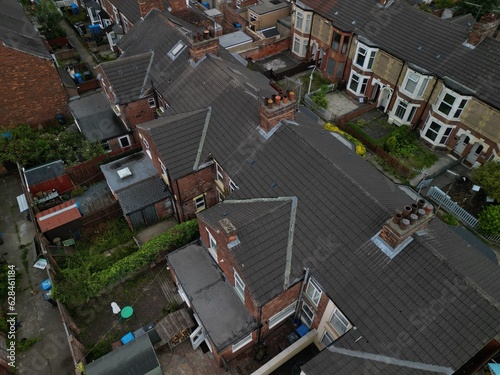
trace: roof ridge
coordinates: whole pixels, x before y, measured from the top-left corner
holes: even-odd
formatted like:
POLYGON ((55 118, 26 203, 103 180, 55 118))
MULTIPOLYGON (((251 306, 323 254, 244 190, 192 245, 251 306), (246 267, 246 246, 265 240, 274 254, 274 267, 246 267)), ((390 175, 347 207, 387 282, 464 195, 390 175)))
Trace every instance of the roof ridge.
POLYGON ((151 68, 154 57, 154 52, 153 50, 149 52, 151 54, 150 59, 146 72, 141 90, 140 98, 142 98, 144 97, 145 89, 149 75, 150 69, 151 68))
POLYGON ((202 150, 204 145, 211 116, 212 111, 212 107, 210 105, 207 110, 207 114, 205 120, 204 126, 202 132, 197 153, 193 167, 193 170, 197 170, 199 166, 200 159, 202 150))

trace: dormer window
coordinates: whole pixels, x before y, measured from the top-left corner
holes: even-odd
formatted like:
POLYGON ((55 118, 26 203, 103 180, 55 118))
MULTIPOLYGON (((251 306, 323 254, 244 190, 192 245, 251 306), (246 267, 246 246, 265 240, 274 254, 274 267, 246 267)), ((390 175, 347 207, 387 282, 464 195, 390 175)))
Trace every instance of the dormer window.
POLYGON ((372 69, 376 54, 378 50, 373 48, 368 47, 362 44, 363 43, 358 43, 358 45, 354 61, 354 64, 358 67, 363 70, 370 70, 372 69))
POLYGON ((425 91, 430 80, 430 77, 424 76, 420 74, 409 69, 406 76, 402 86, 401 87, 403 92, 408 95, 414 98, 421 98, 425 92, 425 91))
POLYGON ((434 107, 435 110, 444 116, 449 119, 459 119, 464 109, 470 98, 471 97, 460 95, 449 89, 444 88, 441 93, 434 107))

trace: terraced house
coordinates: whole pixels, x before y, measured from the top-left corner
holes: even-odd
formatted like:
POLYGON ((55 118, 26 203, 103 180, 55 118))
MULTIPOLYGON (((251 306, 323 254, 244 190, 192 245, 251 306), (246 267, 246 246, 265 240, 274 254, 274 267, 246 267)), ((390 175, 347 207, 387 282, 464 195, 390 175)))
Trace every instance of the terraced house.
POLYGON ((419 129, 421 138, 433 148, 444 150, 464 159, 465 165, 476 166, 490 160, 499 160, 500 123, 500 41, 492 38, 500 22, 498 16, 484 16, 477 24, 471 15, 444 20, 409 6, 405 1, 363 0, 353 2, 345 0, 334 1, 302 0, 294 3, 292 52, 298 57, 314 61, 327 78, 346 88, 348 94, 357 99, 373 103, 387 113, 389 122, 401 126, 408 126, 419 129))
POLYGON ((168 262, 181 297, 193 313, 197 326, 190 336, 194 351, 204 342, 220 365, 226 364, 268 337, 292 318, 300 320, 302 337, 256 373, 267 374, 277 367, 293 352, 312 342, 322 351, 302 367, 304 374, 349 374, 376 369, 385 374, 471 374, 500 352, 500 270, 497 263, 482 253, 481 247, 471 243, 434 216, 433 208, 411 191, 393 183, 356 154, 351 145, 327 134, 313 117, 298 109, 292 94, 281 99, 261 74, 246 69, 210 35, 187 34, 164 14, 154 9, 117 44, 123 53, 118 60, 100 65, 101 79, 111 105, 118 105, 123 120, 134 123, 135 135, 142 145, 141 162, 149 162, 166 188, 157 192, 170 195, 179 222, 197 216, 201 239, 168 255, 168 262), (398 209, 411 219, 410 224, 398 223, 398 209))

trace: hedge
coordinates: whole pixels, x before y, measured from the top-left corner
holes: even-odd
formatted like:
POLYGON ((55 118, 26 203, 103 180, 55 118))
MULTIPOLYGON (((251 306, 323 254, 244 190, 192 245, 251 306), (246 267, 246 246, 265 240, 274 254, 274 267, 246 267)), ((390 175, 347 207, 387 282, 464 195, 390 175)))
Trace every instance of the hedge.
MULTIPOLYGON (((170 251, 183 246, 196 239, 199 235, 197 221, 192 220, 180 224, 168 230, 164 233, 152 239, 144 244, 134 253, 114 263, 108 268, 93 274, 80 281, 81 291, 87 299, 96 295, 105 288, 121 280, 126 276, 135 272, 154 261, 162 251, 170 251)), ((57 298, 63 301, 71 299, 71 296, 66 295, 64 285, 60 285, 60 289, 56 284, 55 289, 57 298)))

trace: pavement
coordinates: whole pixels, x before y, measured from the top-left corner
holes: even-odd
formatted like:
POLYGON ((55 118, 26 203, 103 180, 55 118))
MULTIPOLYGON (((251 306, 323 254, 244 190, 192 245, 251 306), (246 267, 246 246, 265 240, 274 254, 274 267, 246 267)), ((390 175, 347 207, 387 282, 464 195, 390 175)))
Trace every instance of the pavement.
POLYGON ((93 77, 96 77, 96 72, 94 68, 97 65, 92 55, 82 43, 80 39, 77 35, 75 30, 69 26, 67 22, 63 18, 59 23, 62 28, 66 31, 68 40, 71 44, 77 51, 81 59, 81 61, 86 63, 92 73, 93 77))
POLYGON ((19 176, 16 171, 7 175, 0 176, 0 186, 2 190, 0 197, 0 230, 3 234, 4 244, 0 245, 0 250, 9 265, 15 265, 18 276, 16 288, 15 312, 11 310, 8 312, 17 314, 17 321, 21 321, 21 326, 16 333, 16 355, 15 362, 19 374, 28 375, 61 375, 74 373, 74 368, 66 335, 58 310, 42 298, 41 282, 48 278, 47 270, 36 269, 32 266, 36 260, 36 252, 33 243, 35 233, 34 224, 26 220, 26 215, 19 212, 16 197, 22 193, 22 189, 19 176), (19 351, 19 342, 23 339, 40 339, 27 350, 22 352, 19 351), (22 262, 24 253, 26 261, 22 262), (24 249, 19 248, 23 245, 24 249))
POLYGON ((165 232, 169 229, 177 225, 177 221, 173 218, 169 218, 156 224, 145 228, 141 230, 135 236, 140 246, 141 246, 145 243, 151 239, 156 237, 161 234, 165 232))

